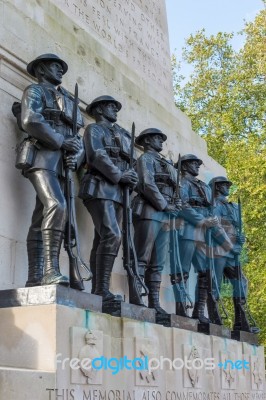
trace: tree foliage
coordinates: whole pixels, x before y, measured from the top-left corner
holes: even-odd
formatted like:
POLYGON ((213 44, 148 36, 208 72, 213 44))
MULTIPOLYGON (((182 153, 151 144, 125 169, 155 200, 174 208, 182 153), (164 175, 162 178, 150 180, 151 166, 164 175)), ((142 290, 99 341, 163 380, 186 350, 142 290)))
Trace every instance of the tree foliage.
POLYGON ((206 36, 204 29, 189 37, 183 50, 183 58, 179 63, 174 55, 172 61, 174 76, 174 86, 176 105, 191 118, 193 129, 207 140, 209 154, 226 168, 228 176, 235 184, 231 199, 236 200, 240 195, 243 205, 243 217, 247 240, 246 247, 248 258, 244 269, 249 281, 249 303, 251 311, 261 329, 260 340, 266 344, 266 187, 266 145, 265 112, 266 87, 265 83, 266 69, 266 23, 266 10, 262 9, 256 16, 253 22, 246 23, 241 33, 244 39, 244 46, 238 51, 234 50, 231 44, 234 34, 220 32, 216 35, 206 36), (184 78, 180 73, 180 66, 183 61, 193 66, 193 71, 188 81, 184 83, 184 78))

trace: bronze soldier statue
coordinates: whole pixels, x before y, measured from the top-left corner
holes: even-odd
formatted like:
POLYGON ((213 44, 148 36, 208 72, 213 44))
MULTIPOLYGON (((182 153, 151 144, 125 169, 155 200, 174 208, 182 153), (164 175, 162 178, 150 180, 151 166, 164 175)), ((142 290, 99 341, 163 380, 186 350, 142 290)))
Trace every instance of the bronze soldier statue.
POLYGON ((162 150, 162 144, 168 138, 161 130, 154 128, 150 128, 141 132, 134 142, 138 145, 143 146, 144 152, 137 161, 137 170, 139 181, 137 188, 138 195, 133 199, 133 212, 135 233, 134 239, 138 260, 139 272, 140 276, 145 277, 145 283, 149 291, 148 300, 148 307, 155 309, 157 314, 166 314, 166 311, 161 308, 159 299, 162 271, 165 265, 169 241, 170 215, 177 215, 180 205, 178 201, 176 203, 174 197, 177 180, 177 174, 173 165, 159 154, 162 150))
POLYGON ((92 292, 103 297, 103 301, 116 300, 122 300, 121 296, 116 296, 109 291, 111 273, 121 242, 121 230, 123 195, 123 186, 128 185, 133 189, 138 181, 136 171, 129 169, 130 153, 130 134, 116 123, 117 119, 117 113, 122 107, 121 103, 110 96, 104 95, 93 100, 87 107, 87 113, 96 120, 96 123, 89 124, 85 130, 84 141, 88 169, 81 183, 79 197, 83 199, 84 203, 92 218, 95 229, 95 234, 90 259, 90 264, 93 275, 92 284, 92 292))
MULTIPOLYGON (((30 75, 37 79, 39 83, 34 83, 27 87, 23 94, 21 106, 21 116, 22 128, 29 136, 28 141, 34 148, 34 156, 30 163, 25 162, 23 173, 31 182, 36 192, 36 203, 27 239, 27 246, 29 266, 28 278, 26 286, 53 284, 69 285, 69 279, 62 275, 59 268, 59 254, 64 234, 67 217, 67 211, 64 193, 64 165, 74 171, 83 155, 82 143, 79 137, 73 137, 72 133, 73 97, 61 85, 62 77, 67 71, 68 67, 65 61, 53 54, 42 54, 27 65, 27 70, 30 75)), ((82 127, 83 121, 80 112, 78 112, 78 126, 82 127)))
POLYGON ((211 189, 207 184, 197 178, 202 161, 195 154, 187 154, 181 157, 181 182, 180 195, 183 205, 179 215, 184 221, 184 225, 179 237, 180 258, 183 271, 183 281, 180 273, 176 278, 176 283, 180 285, 180 299, 177 303, 176 311, 177 315, 187 316, 184 303, 186 296, 185 289, 191 266, 192 263, 198 274, 195 297, 195 303, 192 315, 192 318, 198 319, 202 323, 210 323, 209 319, 204 316, 204 311, 208 296, 208 280, 207 273, 208 267, 206 253, 206 233, 208 228, 215 227, 213 234, 223 242, 223 246, 227 248, 231 248, 232 244, 218 225, 218 218, 211 215, 210 211, 211 201, 211 189))
MULTIPOLYGON (((244 308, 246 303, 247 293, 247 280, 240 267, 238 259, 241 252, 242 247, 245 242, 245 237, 241 231, 241 215, 238 204, 228 201, 229 190, 232 182, 223 176, 217 176, 209 182, 210 187, 214 189, 215 197, 215 204, 214 213, 218 218, 222 226, 233 245, 232 250, 226 250, 218 243, 214 239, 213 246, 214 257, 213 257, 216 281, 213 284, 213 292, 216 299, 219 299, 222 280, 223 275, 230 280, 233 288, 233 298, 235 313, 235 318, 233 330, 241 330, 256 333, 259 329, 256 327, 251 327, 246 313, 244 308)), ((217 322, 222 324, 222 320, 217 322)))

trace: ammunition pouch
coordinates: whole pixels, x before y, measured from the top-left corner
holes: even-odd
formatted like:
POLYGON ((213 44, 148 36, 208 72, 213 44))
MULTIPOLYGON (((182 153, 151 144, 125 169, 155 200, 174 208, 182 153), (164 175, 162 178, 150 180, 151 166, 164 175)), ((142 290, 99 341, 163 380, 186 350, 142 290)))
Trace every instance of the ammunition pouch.
POLYGON ((44 110, 42 114, 47 122, 51 125, 51 127, 55 129, 55 125, 56 126, 64 125, 64 122, 62 120, 62 111, 58 109, 50 109, 48 108, 44 110))
POLYGON ((97 191, 100 178, 91 174, 86 174, 82 179, 79 190, 78 197, 82 199, 83 200, 94 198, 97 191))
POLYGON ((169 174, 165 173, 157 172, 156 173, 154 177, 155 181, 157 185, 162 184, 164 184, 168 186, 174 187, 176 186, 176 182, 172 181, 172 180, 169 174))
POLYGON ((188 202, 190 206, 195 207, 207 207, 211 205, 205 200, 200 198, 199 198, 190 198, 188 202))
POLYGON ((168 202, 172 202, 174 194, 174 189, 171 185, 170 187, 169 184, 159 182, 158 181, 157 186, 160 192, 163 196, 168 202))
POLYGON ((105 146, 106 151, 114 165, 115 165, 123 172, 128 169, 129 159, 126 155, 121 153, 121 148, 117 146, 105 146))
POLYGON ((27 137, 16 147, 16 156, 15 167, 23 171, 29 169, 33 165, 37 152, 40 147, 38 144, 36 139, 27 137))

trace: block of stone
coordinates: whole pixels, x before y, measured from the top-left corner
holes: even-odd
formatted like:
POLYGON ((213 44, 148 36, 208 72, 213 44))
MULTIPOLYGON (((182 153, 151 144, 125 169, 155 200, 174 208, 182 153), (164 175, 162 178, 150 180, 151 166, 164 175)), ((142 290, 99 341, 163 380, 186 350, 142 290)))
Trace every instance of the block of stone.
POLYGON ((248 343, 252 345, 258 345, 258 335, 253 333, 242 331, 235 330, 231 331, 231 338, 235 340, 248 343))
POLYGON ((175 314, 164 314, 166 315, 161 314, 157 314, 156 317, 156 323, 163 325, 167 327, 173 327, 181 329, 185 329, 191 331, 197 332, 198 330, 198 320, 187 317, 183 317, 175 314))
POLYGON ((107 301, 103 302, 102 312, 118 317, 128 318, 141 321, 155 323, 155 310, 149 308, 136 305, 116 300, 111 301, 107 301))
POLYGON ((208 335, 212 335, 231 339, 231 333, 230 329, 222 325, 218 325, 210 323, 199 323, 198 326, 198 332, 203 333, 208 335))
POLYGON ((0 308, 24 306, 38 305, 57 304, 84 309, 97 312, 102 312, 102 297, 89 293, 83 292, 60 285, 44 285, 46 286, 41 286, 4 290, 0 291, 0 308))

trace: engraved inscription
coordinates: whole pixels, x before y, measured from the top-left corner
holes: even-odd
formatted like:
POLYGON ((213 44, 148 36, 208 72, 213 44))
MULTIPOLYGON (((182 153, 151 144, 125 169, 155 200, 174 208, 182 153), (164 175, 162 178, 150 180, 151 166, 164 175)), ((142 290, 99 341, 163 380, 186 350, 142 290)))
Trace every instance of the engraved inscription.
POLYGON ((162 6, 163 1, 141 0, 60 0, 55 2, 56 4, 60 3, 62 9, 68 13, 73 15, 75 21, 81 25, 102 43, 108 47, 108 50, 114 53, 141 76, 167 90, 172 90, 170 60, 167 26, 165 10, 162 6))

